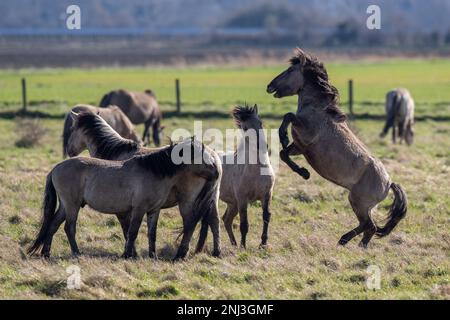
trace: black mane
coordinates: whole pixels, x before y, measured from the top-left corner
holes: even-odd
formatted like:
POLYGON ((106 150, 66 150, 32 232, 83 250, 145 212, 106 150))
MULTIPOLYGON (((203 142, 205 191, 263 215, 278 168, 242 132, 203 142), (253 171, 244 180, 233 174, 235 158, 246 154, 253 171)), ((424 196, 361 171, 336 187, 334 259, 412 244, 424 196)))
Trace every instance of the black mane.
POLYGON ((97 156, 107 160, 114 160, 124 153, 130 153, 137 152, 140 148, 139 144, 131 140, 120 137, 118 134, 113 134, 111 126, 105 126, 105 123, 100 116, 87 112, 79 113, 77 125, 96 146, 97 156))
POLYGON ((150 154, 140 155, 136 156, 128 161, 137 161, 138 164, 144 168, 149 169, 157 176, 161 178, 166 177, 171 177, 173 176, 185 167, 185 163, 177 164, 173 162, 171 157, 172 151, 176 144, 171 143, 170 145, 150 154))
POLYGON ((320 62, 317 58, 306 53, 299 49, 298 48, 296 55, 290 59, 291 66, 300 64, 302 68, 302 72, 306 82, 314 86, 315 89, 329 101, 329 105, 326 107, 325 111, 333 117, 336 121, 340 122, 345 121, 346 117, 343 111, 338 107, 339 101, 339 94, 337 89, 330 83, 327 71, 322 62, 320 62))
POLYGON ((244 122, 251 118, 258 117, 258 111, 256 103, 254 107, 249 107, 248 105, 242 106, 236 106, 232 111, 232 115, 235 120, 237 125, 241 128, 241 122, 244 122))

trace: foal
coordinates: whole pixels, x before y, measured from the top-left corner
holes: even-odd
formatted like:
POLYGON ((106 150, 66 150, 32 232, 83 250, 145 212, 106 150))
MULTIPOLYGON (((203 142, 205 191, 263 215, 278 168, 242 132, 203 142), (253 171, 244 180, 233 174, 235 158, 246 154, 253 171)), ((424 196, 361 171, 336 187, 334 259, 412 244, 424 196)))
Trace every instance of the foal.
MULTIPOLYGON (((185 257, 189 249, 189 243, 196 225, 200 219, 216 215, 221 172, 221 168, 214 165, 220 162, 216 153, 203 153, 207 147, 197 141, 189 139, 178 144, 167 146, 153 153, 134 157, 126 161, 111 161, 92 158, 77 157, 66 160, 55 166, 47 177, 43 205, 43 220, 38 236, 28 251, 31 255, 42 247, 41 253, 45 258, 49 256, 53 236, 63 222, 66 220, 65 229, 73 255, 78 255, 79 251, 75 239, 76 225, 79 209, 87 204, 98 212, 121 215, 131 222, 127 230, 125 250, 123 256, 127 258, 133 256, 134 244, 144 213, 155 214, 169 203, 177 202, 183 221, 183 238, 174 259, 180 259, 185 257), (191 161, 178 163, 173 160, 174 153, 182 155, 189 151, 191 161), (176 199, 170 199, 174 190, 184 190, 184 196, 177 195, 176 199), (201 188, 198 182, 199 176, 206 180, 201 188), (55 211, 58 201, 60 207, 55 211)), ((215 254, 221 253, 218 235, 219 228, 218 219, 208 219, 213 230, 215 254)))
POLYGON ((258 109, 256 104, 253 108, 249 107, 236 107, 232 113, 238 127, 244 134, 240 141, 236 152, 229 152, 221 155, 223 174, 220 187, 220 199, 227 204, 226 211, 222 218, 231 243, 233 245, 237 245, 232 228, 233 220, 239 212, 240 218, 241 246, 246 248, 246 236, 249 228, 247 214, 247 208, 249 204, 259 200, 261 202, 263 211, 263 228, 260 246, 266 246, 268 237, 268 228, 271 216, 270 207, 275 176, 269 160, 267 145, 262 128, 262 123, 258 115, 258 109))

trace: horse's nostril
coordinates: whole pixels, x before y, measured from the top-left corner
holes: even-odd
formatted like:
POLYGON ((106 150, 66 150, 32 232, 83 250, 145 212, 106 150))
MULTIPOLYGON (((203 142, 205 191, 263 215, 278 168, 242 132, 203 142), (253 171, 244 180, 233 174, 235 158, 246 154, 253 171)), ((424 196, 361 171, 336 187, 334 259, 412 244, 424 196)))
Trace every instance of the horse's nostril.
POLYGON ((271 85, 268 85, 267 88, 267 93, 272 93, 274 90, 271 85))

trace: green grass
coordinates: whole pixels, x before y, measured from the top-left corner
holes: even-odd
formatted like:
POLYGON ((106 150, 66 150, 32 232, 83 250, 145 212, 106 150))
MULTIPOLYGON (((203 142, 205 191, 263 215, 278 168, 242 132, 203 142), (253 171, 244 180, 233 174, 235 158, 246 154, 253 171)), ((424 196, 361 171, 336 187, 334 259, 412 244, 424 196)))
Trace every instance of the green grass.
MULTIPOLYGON (((0 71, 0 101, 5 105, 21 105, 21 90, 20 79, 26 76, 28 99, 31 105, 40 105, 50 103, 73 105, 77 103, 88 103, 97 105, 103 95, 111 89, 124 88, 135 90, 154 89, 159 100, 163 105, 174 105, 174 79, 178 77, 181 81, 183 103, 188 106, 196 106, 200 108, 228 110, 233 104, 245 102, 261 104, 263 110, 269 112, 279 112, 280 108, 289 111, 296 97, 276 101, 264 91, 266 87, 273 77, 285 69, 287 65, 260 67, 261 68, 227 67, 153 68, 113 68, 87 69, 44 69, 6 70, 0 71)), ((386 92, 392 88, 400 86, 408 87, 415 98, 419 114, 443 106, 438 104, 450 102, 450 60, 390 60, 384 61, 349 63, 328 63, 327 67, 333 84, 340 90, 342 103, 348 101, 347 82, 350 78, 354 80, 354 98, 357 103, 383 103, 386 92)), ((373 112, 374 106, 366 106, 363 112, 373 112)))
MULTIPOLYGON (((371 86, 357 86, 357 101, 382 102, 386 89, 399 85, 409 87, 422 108, 418 115, 437 117, 416 122, 416 140, 414 146, 394 145, 377 137, 384 122, 367 118, 358 118, 352 122, 352 127, 375 155, 382 160, 393 180, 405 187, 409 200, 409 214, 387 238, 373 239, 368 250, 359 249, 356 238, 344 248, 336 246, 340 236, 357 225, 357 220, 347 201, 347 191, 326 181, 311 170, 311 180, 305 181, 291 173, 285 165, 280 166, 274 192, 268 249, 257 249, 263 224, 260 205, 251 206, 249 213, 250 228, 247 251, 232 247, 222 227, 223 258, 217 259, 206 253, 190 256, 188 260, 174 264, 169 261, 177 247, 176 239, 181 222, 177 209, 163 210, 158 228, 157 246, 160 260, 154 261, 147 258, 146 223, 142 225, 138 239, 139 260, 125 260, 120 258, 123 248, 123 240, 119 224, 114 217, 103 215, 86 208, 81 210, 78 222, 77 239, 83 255, 78 259, 71 258, 67 240, 62 227, 54 238, 51 261, 25 257, 24 252, 33 239, 39 225, 41 200, 46 174, 61 158, 61 140, 62 120, 59 116, 76 102, 97 102, 103 93, 114 87, 127 87, 135 89, 154 88, 163 103, 163 110, 172 110, 173 78, 178 75, 183 81, 183 97, 188 111, 218 110, 227 113, 238 100, 263 103, 263 121, 266 128, 277 128, 283 112, 295 109, 295 99, 279 101, 264 93, 265 85, 282 67, 251 69, 202 68, 196 69, 130 69, 1 71, 0 112, 17 109, 20 95, 17 87, 21 75, 27 75, 30 87, 29 98, 37 104, 32 109, 48 112, 56 117, 40 119, 41 123, 48 130, 41 144, 31 148, 19 148, 14 144, 21 136, 15 121, 5 114, 0 119, 0 280, 0 298, 42 298, 199 299, 257 298, 268 299, 448 299, 450 295, 450 239, 449 235, 450 203, 448 180, 450 161, 450 123, 441 117, 448 116, 449 89, 449 63, 445 61, 396 61, 375 63, 330 64, 330 75, 342 89, 347 78, 352 77, 358 85, 364 83, 371 86), (82 290, 66 290, 67 267, 74 264, 81 268, 82 290), (381 290, 368 290, 364 282, 369 265, 378 265, 381 270, 381 290), (206 91, 206 84, 214 88, 206 91)), ((193 120, 198 118, 193 114, 189 116, 171 116, 164 119, 167 135, 177 128, 193 129, 193 120)), ((213 127, 223 130, 235 126, 229 117, 208 117, 203 122, 203 128, 213 127)), ((383 107, 358 104, 355 110, 373 112, 381 115, 383 107)), ((389 198, 379 206, 375 216, 379 222, 393 199, 389 198)), ((239 226, 236 218, 234 232, 239 239, 239 226)), ((306 165, 304 158, 298 157, 296 161, 306 165)))

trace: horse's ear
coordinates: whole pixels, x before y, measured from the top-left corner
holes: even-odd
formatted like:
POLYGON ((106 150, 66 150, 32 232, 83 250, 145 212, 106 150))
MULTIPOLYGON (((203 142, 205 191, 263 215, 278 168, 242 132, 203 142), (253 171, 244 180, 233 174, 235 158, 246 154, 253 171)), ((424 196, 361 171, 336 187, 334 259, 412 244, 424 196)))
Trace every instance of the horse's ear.
POLYGON ((79 113, 77 113, 71 110, 70 115, 72 122, 72 126, 71 126, 72 128, 76 126, 78 122, 79 113))
POLYGON ((258 107, 256 103, 254 106, 255 114, 258 115, 258 107))
POLYGON ((307 53, 298 47, 295 49, 295 53, 297 57, 300 61, 300 65, 304 65, 307 59, 308 55, 307 53))
POLYGON ((96 114, 99 115, 100 115, 100 110, 98 110, 96 114))

